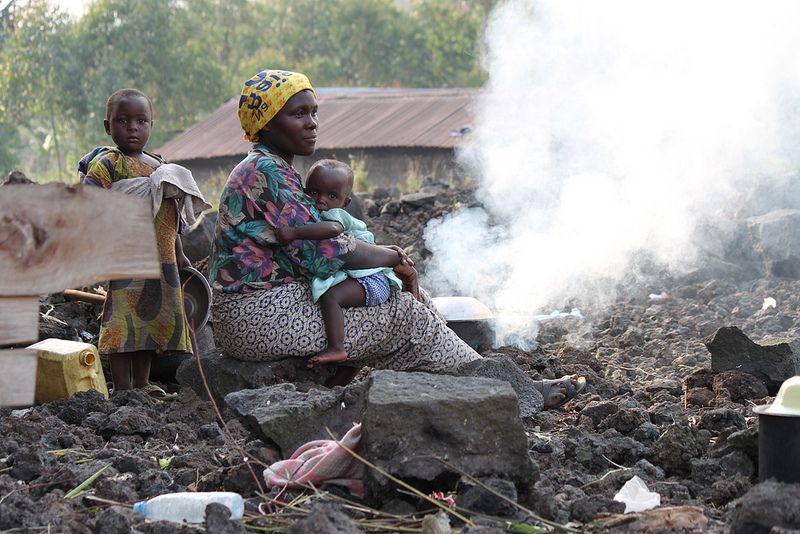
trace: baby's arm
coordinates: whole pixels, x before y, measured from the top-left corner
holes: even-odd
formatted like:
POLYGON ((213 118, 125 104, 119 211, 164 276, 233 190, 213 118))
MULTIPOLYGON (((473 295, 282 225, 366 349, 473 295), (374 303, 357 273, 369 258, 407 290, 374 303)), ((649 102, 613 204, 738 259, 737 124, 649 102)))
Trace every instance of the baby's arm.
POLYGON ((281 243, 289 243, 296 240, 321 240, 333 238, 341 234, 344 230, 343 225, 337 222, 327 221, 306 224, 298 227, 280 227, 275 230, 276 239, 281 243))

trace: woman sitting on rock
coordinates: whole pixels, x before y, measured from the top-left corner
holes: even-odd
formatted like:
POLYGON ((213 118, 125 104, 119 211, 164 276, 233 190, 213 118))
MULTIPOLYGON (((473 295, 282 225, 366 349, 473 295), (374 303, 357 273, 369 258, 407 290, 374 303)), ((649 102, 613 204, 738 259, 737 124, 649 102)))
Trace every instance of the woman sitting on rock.
MULTIPOLYGON (((313 302, 308 280, 315 276, 324 278, 341 269, 395 268, 403 282, 414 283, 408 268, 411 264, 400 248, 371 245, 344 234, 326 240, 299 240, 281 245, 275 238, 275 228, 321 222, 314 201, 304 193, 300 176, 291 165, 295 156, 310 156, 315 150, 318 124, 316 94, 304 74, 266 69, 245 82, 239 102, 238 116, 246 138, 254 143, 246 158, 233 169, 221 196, 209 277, 214 291, 212 311, 215 340, 227 355, 242 360, 272 361, 288 357, 309 357, 321 351, 327 343, 319 306, 313 302)), ((408 292, 393 290, 387 302, 373 307, 350 308, 345 311, 345 344, 349 367, 367 366, 384 369, 456 374, 461 365, 482 358, 448 328, 421 291, 421 303, 408 292)), ((545 385, 549 398, 545 406, 561 404, 576 392, 577 377, 568 377, 545 385)))

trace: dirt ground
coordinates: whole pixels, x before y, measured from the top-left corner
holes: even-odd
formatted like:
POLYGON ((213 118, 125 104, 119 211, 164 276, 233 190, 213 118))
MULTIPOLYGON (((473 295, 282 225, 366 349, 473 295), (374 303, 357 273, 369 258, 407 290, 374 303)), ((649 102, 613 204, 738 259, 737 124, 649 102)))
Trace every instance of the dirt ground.
MULTIPOLYGON (((757 379, 734 371, 715 375, 710 372, 710 355, 702 341, 722 326, 736 325, 754 341, 770 335, 795 335, 800 327, 800 280, 768 278, 745 282, 722 279, 694 281, 664 280, 660 287, 642 287, 640 293, 622 295, 610 309, 586 314, 586 321, 574 317, 541 323, 538 348, 530 353, 509 346, 493 350, 509 355, 533 378, 579 373, 589 379, 585 392, 561 409, 545 411, 525 421, 531 454, 540 467, 540 478, 524 505, 542 518, 577 528, 623 509, 612 499, 623 483, 636 474, 661 496, 662 506, 698 506, 706 524, 696 523, 689 531, 722 532, 733 501, 757 483, 757 423, 752 407, 770 401, 757 379), (762 310, 763 300, 771 296, 779 306, 762 310)), ((130 510, 131 503, 168 492, 230 490, 245 496, 247 518, 244 525, 217 518, 207 532, 267 531, 286 528, 308 514, 266 505, 250 466, 259 474, 263 468, 243 460, 268 464, 278 459, 275 447, 251 437, 229 411, 221 410, 228 430, 221 428, 211 404, 198 398, 190 389, 182 389, 174 402, 156 403, 140 392, 126 392, 106 401, 96 392, 83 393, 24 412, 0 409, 0 532, 202 532, 202 527, 182 527, 163 522, 146 523, 130 510), (99 471, 100 475, 75 498, 65 495, 99 471)), ((473 201, 469 190, 443 190, 432 205, 414 207, 377 195, 366 204, 370 227, 384 240, 410 248, 417 258, 427 257, 421 238, 425 221, 473 201)), ((98 308, 54 295, 42 300, 44 336, 96 341, 98 308)), ((343 510, 365 528, 371 512, 347 506, 343 510)), ((420 521, 402 524, 419 529, 420 521)))

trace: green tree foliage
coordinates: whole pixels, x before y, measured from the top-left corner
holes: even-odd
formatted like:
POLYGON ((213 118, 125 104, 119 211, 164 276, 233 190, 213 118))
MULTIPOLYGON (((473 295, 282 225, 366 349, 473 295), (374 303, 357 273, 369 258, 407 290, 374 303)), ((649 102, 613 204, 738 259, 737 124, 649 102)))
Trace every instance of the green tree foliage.
POLYGON ((72 19, 51 0, 11 0, 0 12, 0 134, 4 140, 0 149, 0 173, 5 173, 18 160, 26 172, 72 180, 77 159, 93 146, 109 142, 102 125, 106 99, 115 89, 137 86, 153 99, 155 124, 149 147, 155 148, 238 93, 242 80, 265 67, 305 71, 316 86, 458 87, 480 85, 484 78, 478 62, 481 29, 493 0, 266 0, 93 0, 79 19, 72 19))
POLYGON ((422 78, 412 78, 412 83, 422 86, 444 87, 463 86, 469 87, 479 85, 484 80, 484 74, 480 69, 478 44, 485 16, 484 7, 480 4, 465 1, 431 0, 418 0, 412 13, 414 33, 407 51, 414 54, 409 61, 415 65, 414 73, 422 78))
POLYGON ((78 114, 73 118, 77 121, 88 115, 102 128, 106 99, 115 90, 125 87, 136 87, 144 91, 153 101, 156 124, 150 146, 157 146, 165 141, 169 132, 186 128, 211 107, 225 100, 227 89, 220 63, 214 59, 213 49, 203 35, 196 33, 188 14, 194 3, 171 0, 97 0, 75 26, 82 60, 82 94, 70 95, 76 102, 83 101, 71 110, 78 114))

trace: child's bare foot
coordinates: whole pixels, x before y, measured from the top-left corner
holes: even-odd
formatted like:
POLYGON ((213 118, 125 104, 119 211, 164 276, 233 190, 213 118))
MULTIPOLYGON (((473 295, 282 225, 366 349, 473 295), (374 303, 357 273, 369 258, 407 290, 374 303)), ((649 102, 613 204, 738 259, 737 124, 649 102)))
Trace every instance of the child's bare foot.
POLYGON ((335 349, 329 347, 309 359, 307 366, 309 368, 313 368, 324 364, 337 363, 342 362, 347 360, 347 352, 342 349, 335 349))
POLYGON ((415 268, 405 261, 394 267, 395 272, 402 282, 402 287, 403 291, 410 292, 415 299, 419 301, 419 290, 417 272, 415 268))

